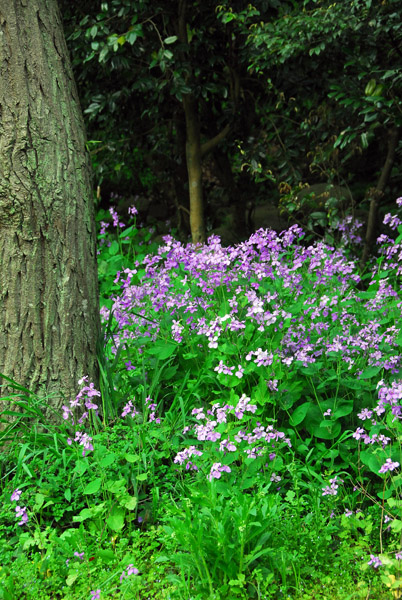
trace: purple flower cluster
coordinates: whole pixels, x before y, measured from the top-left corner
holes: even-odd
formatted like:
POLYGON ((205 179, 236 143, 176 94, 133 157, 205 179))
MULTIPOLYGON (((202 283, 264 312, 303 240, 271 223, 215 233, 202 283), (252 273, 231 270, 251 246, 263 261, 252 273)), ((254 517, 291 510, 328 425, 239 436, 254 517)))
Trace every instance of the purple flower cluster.
POLYGON ((368 565, 371 565, 376 569, 381 566, 383 565, 383 564, 380 559, 380 558, 372 554, 370 554, 370 561, 368 561, 368 565))
POLYGON ((63 405, 62 408, 63 412, 62 415, 64 420, 67 420, 71 418, 71 424, 75 425, 73 410, 82 406, 81 402, 83 401, 86 409, 78 420, 78 424, 82 424, 89 416, 89 410, 97 411, 99 406, 92 401, 92 397, 100 397, 101 395, 100 391, 96 390, 92 382, 88 385, 88 376, 83 376, 78 382, 79 386, 83 386, 80 390, 75 399, 70 401, 70 407, 63 405))
MULTIPOLYGON (((373 409, 365 408, 361 410, 358 416, 362 421, 367 421, 373 426, 377 426, 377 419, 385 414, 389 414, 392 418, 392 422, 402 420, 402 382, 399 380, 392 382, 390 386, 385 386, 383 379, 377 384, 378 394, 378 401, 376 405, 373 409)), ((375 432, 370 435, 363 427, 358 427, 352 435, 355 439, 362 442, 367 445, 381 444, 383 449, 391 442, 391 438, 382 433, 375 432)), ((383 474, 394 470, 399 467, 399 462, 393 462, 391 458, 388 458, 378 471, 383 474)))
MULTIPOLYGON (((238 400, 236 405, 214 403, 208 411, 203 408, 194 408, 191 413, 196 422, 192 428, 187 426, 183 433, 193 431, 199 441, 208 442, 219 442, 214 451, 225 454, 234 452, 238 450, 242 451, 246 458, 254 459, 268 452, 270 460, 274 460, 276 455, 272 450, 279 442, 291 447, 291 443, 284 433, 276 430, 270 425, 263 427, 259 422, 251 430, 249 422, 245 424, 245 429, 241 427, 241 422, 247 413, 255 414, 257 406, 251 403, 250 399, 244 393, 238 400), (226 437, 222 440, 222 434, 225 430, 226 437)), ((190 446, 176 455, 174 462, 181 465, 185 463, 187 470, 198 470, 198 466, 191 461, 186 463, 193 456, 201 456, 205 454, 194 446, 190 446)), ((230 468, 220 462, 213 462, 208 478, 220 478, 222 472, 231 472, 230 468)), ((272 481, 280 481, 276 474, 272 481)))
POLYGON ((124 581, 122 580, 132 575, 138 575, 139 573, 139 571, 133 564, 129 564, 126 570, 123 571, 121 576, 120 577, 120 582, 124 581))
POLYGON ((219 463, 214 463, 211 468, 209 476, 209 480, 212 481, 212 479, 219 479, 221 476, 222 472, 225 472, 230 473, 231 471, 230 467, 226 465, 222 465, 222 464, 218 462, 219 463))
MULTIPOLYGON (((122 335, 127 336, 127 327, 131 337, 147 336, 152 340, 159 331, 159 318, 149 319, 153 312, 155 316, 162 310, 172 314, 171 337, 180 344, 185 333, 205 338, 208 348, 217 348, 223 332, 241 332, 245 330, 247 322, 253 323, 261 332, 271 328, 282 328, 285 320, 292 317, 277 292, 270 290, 262 293, 257 282, 253 289, 246 289, 240 283, 252 277, 258 280, 283 281, 283 287, 294 290, 293 302, 303 293, 301 266, 314 275, 314 289, 327 284, 334 278, 342 280, 346 292, 349 283, 359 281, 353 273, 354 266, 342 253, 322 244, 316 244, 307 248, 297 247, 291 245, 304 234, 295 226, 279 235, 272 231, 260 230, 251 236, 249 240, 235 247, 223 248, 215 236, 210 237, 207 244, 195 252, 193 245, 184 246, 169 236, 164 237, 165 242, 156 255, 148 256, 144 259, 146 274, 139 285, 124 285, 119 297, 115 298, 112 309, 122 335), (223 286, 234 295, 227 300, 231 311, 222 317, 208 318, 214 311, 208 311, 216 305, 215 290, 223 286), (176 284, 178 274, 172 270, 180 266, 185 273, 180 286, 176 284), (288 264, 289 257, 285 251, 292 248, 294 253, 294 265, 288 264), (189 321, 184 319, 186 313, 195 314, 189 321), (244 317, 239 318, 241 309, 244 317)), ((304 341, 317 327, 326 327, 325 323, 313 323, 312 329, 303 328, 308 312, 316 321, 319 316, 325 316, 335 309, 318 301, 318 306, 307 308, 289 332, 294 337, 300 331, 298 347, 290 355, 285 348, 279 357, 284 364, 291 364, 292 359, 307 363, 316 361, 317 347, 304 341)), ((270 365, 273 358, 270 352, 258 348, 249 357, 255 356, 254 363, 261 367, 270 365)), ((103 319, 109 318, 109 311, 103 309, 103 319)), ((346 348, 351 345, 346 337, 343 344, 346 348)), ((337 311, 333 317, 340 319, 343 315, 337 311)))
MULTIPOLYGON (((16 515, 17 518, 21 518, 21 521, 17 522, 19 526, 25 525, 28 521, 27 507, 20 507, 18 504, 15 509, 16 515)), ((11 501, 14 502, 18 502, 19 499, 22 493, 22 491, 17 488, 11 495, 11 501)))
POLYGON ((382 466, 379 471, 379 473, 385 473, 389 471, 392 471, 399 467, 401 465, 397 462, 393 462, 392 459, 388 458, 384 464, 382 466))
POLYGON ((339 483, 343 483, 343 480, 337 476, 335 476, 335 477, 329 480, 330 481, 330 485, 325 487, 326 488, 322 488, 322 496, 330 495, 335 496, 337 495, 339 486, 339 483))
MULTIPOLYGON (((160 425, 161 421, 160 417, 156 417, 157 404, 153 402, 151 398, 147 397, 145 400, 145 410, 149 411, 148 422, 154 422, 160 425)), ((133 418, 140 414, 140 413, 135 406, 131 400, 124 406, 121 416, 123 418, 129 415, 133 418)))
POLYGON ((78 443, 83 447, 82 456, 85 457, 86 453, 92 451, 93 451, 94 448, 92 444, 92 438, 86 433, 82 433, 84 432, 76 431, 74 439, 70 438, 67 438, 67 441, 68 445, 72 445, 73 441, 78 443))

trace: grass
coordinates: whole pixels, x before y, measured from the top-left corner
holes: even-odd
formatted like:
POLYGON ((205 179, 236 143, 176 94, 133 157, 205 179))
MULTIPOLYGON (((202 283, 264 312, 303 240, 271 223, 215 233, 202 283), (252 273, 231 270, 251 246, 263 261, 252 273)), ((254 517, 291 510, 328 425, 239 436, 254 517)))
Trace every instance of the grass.
POLYGON ((399 257, 402 228, 397 218, 387 220, 399 237, 381 237, 378 255, 363 274, 357 271, 359 244, 356 223, 347 222, 331 233, 333 244, 307 242, 297 225, 280 234, 261 230, 236 247, 223 248, 215 236, 202 248, 181 244, 168 235, 161 246, 152 243, 151 232, 137 229, 134 213, 126 226, 112 210, 113 225, 100 213, 99 272, 104 340, 99 350, 100 391, 84 375, 77 387, 77 396, 51 424, 43 417, 47 401, 14 384, 21 412, 6 435, 12 440, 1 456, 0 565, 0 599, 148 599, 163 600, 385 599, 401 597, 401 410, 401 294, 399 257))

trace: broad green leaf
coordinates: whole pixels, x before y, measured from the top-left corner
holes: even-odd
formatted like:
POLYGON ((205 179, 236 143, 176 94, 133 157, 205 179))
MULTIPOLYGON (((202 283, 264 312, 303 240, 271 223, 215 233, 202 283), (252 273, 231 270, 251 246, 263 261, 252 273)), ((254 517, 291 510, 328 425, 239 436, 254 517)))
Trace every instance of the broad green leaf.
POLYGON ((400 533, 402 530, 402 520, 398 519, 393 519, 389 525, 391 529, 395 531, 396 533, 400 533))
POLYGON ((45 496, 44 495, 40 493, 36 493, 35 496, 35 503, 34 510, 39 510, 42 506, 44 502, 45 498, 45 496))
POLYGON ((111 513, 107 519, 106 522, 110 529, 117 532, 121 530, 124 526, 124 519, 125 513, 124 509, 118 506, 114 506, 111 513))
POLYGON ((86 485, 83 492, 85 495, 89 495, 97 493, 99 490, 102 482, 101 478, 96 478, 86 485))
POLYGON ((290 424, 293 426, 299 425, 305 418, 307 414, 309 408, 311 404, 310 402, 306 402, 299 406, 293 411, 292 412, 290 418, 290 424))
POLYGON ((163 360, 170 357, 175 351, 177 347, 176 344, 167 343, 162 345, 158 344, 148 349, 148 352, 151 354, 156 355, 159 359, 163 360))
POLYGON ((134 496, 129 496, 124 500, 123 505, 124 507, 131 511, 135 509, 137 505, 137 498, 134 496))
POLYGON ((73 516, 73 522, 82 522, 87 519, 90 518, 92 518, 93 514, 92 510, 87 508, 80 511, 79 515, 73 516))
POLYGON ((108 453, 100 462, 100 465, 103 467, 107 467, 113 464, 116 460, 116 455, 112 453, 108 453))
POLYGON ((379 471, 381 467, 385 462, 387 458, 386 452, 381 452, 381 454, 373 454, 373 452, 368 450, 363 450, 360 454, 360 458, 364 465, 366 465, 370 470, 372 472, 380 476, 379 471))
POLYGON ((330 440, 338 437, 341 431, 341 425, 339 422, 335 422, 329 427, 320 427, 320 426, 313 428, 313 432, 314 436, 320 439, 325 439, 330 440))
POLYGON ((127 454, 125 454, 124 457, 125 458, 127 462, 131 463, 138 462, 139 460, 139 455, 127 454))
POLYGON ((381 371, 382 367, 372 366, 364 370, 362 374, 360 375, 360 379, 369 379, 377 375, 381 371))
POLYGON ((338 406, 332 416, 335 419, 348 415, 352 412, 354 407, 353 400, 349 401, 342 401, 338 406))
POLYGON ((139 481, 143 481, 147 480, 148 476, 148 474, 147 473, 143 473, 138 475, 137 475, 136 479, 139 481))
POLYGON ((109 254, 109 255, 113 256, 117 254, 119 251, 119 245, 116 240, 113 240, 108 250, 109 254))
POLYGON ((306 367, 300 367, 300 371, 304 374, 309 375, 317 374, 316 373, 322 370, 323 364, 322 362, 315 362, 317 363, 312 363, 310 364, 306 367))
POLYGON ((80 459, 77 460, 77 461, 73 472, 78 474, 81 475, 82 475, 87 471, 88 467, 89 466, 87 461, 80 459))
POLYGON ((125 479, 119 479, 121 480, 116 480, 108 481, 105 485, 106 490, 112 493, 117 494, 121 493, 125 488, 126 484, 126 483, 125 479))
POLYGON ((107 563, 111 562, 115 559, 115 555, 113 551, 111 550, 105 549, 101 549, 97 551, 97 554, 100 559, 101 557, 102 562, 107 563))
POLYGON ((68 575, 66 581, 67 586, 71 587, 75 582, 77 578, 79 575, 78 571, 74 572, 73 572, 68 575))

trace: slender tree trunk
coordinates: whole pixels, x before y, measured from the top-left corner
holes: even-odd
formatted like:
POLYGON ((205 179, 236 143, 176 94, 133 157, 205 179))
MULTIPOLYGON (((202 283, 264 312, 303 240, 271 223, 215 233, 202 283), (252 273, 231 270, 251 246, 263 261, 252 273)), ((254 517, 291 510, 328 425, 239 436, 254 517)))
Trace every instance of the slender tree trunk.
MULTIPOLYGON (((192 93, 183 95, 183 106, 185 115, 186 129, 186 159, 188 176, 190 208, 190 225, 193 243, 197 244, 205 242, 205 233, 203 199, 202 178, 202 158, 214 149, 217 144, 225 137, 230 129, 229 124, 217 135, 213 138, 205 142, 201 146, 200 135, 200 129, 198 109, 198 104, 197 100, 192 93)), ((178 5, 178 27, 177 32, 180 41, 187 50, 183 53, 183 57, 188 56, 189 44, 187 32, 186 12, 187 10, 187 0, 179 0, 178 5)), ((189 61, 189 70, 187 76, 187 83, 191 84, 193 76, 191 61, 189 61)))
MULTIPOLYGON (((96 344, 99 338, 98 286, 97 281, 94 212, 89 160, 85 148, 84 125, 56 0, 0 0, 0 372, 39 395, 52 395, 48 402, 57 409, 66 400, 76 395, 78 379, 86 374, 97 384, 96 344)), ((11 390, 3 386, 0 395, 5 396, 11 390)))
POLYGON ((186 157, 189 186, 190 212, 190 225, 193 243, 196 244, 205 242, 204 210, 203 205, 202 174, 202 160, 200 138, 198 117, 198 113, 195 99, 190 95, 183 96, 183 104, 185 113, 187 137, 186 150, 186 157))
POLYGON ((370 205, 364 248, 359 268, 364 269, 368 259, 374 240, 375 234, 377 229, 378 213, 379 204, 384 194, 385 188, 388 182, 395 159, 395 154, 399 138, 399 133, 397 127, 392 127, 388 132, 388 145, 387 156, 378 181, 377 186, 369 191, 370 205))

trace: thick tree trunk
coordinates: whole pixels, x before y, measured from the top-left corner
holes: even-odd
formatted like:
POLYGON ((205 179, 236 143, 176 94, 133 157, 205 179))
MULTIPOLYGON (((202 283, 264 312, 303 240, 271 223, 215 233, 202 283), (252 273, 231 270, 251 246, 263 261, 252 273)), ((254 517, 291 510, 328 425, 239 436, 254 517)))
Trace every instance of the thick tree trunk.
MULTIPOLYGON (((39 395, 51 395, 48 401, 55 409, 77 393, 77 380, 87 374, 97 384, 96 344, 99 338, 98 290, 96 264, 96 237, 89 161, 85 148, 84 126, 56 0, 0 0, 0 372, 39 395)), ((4 386, 0 395, 5 395, 11 391, 4 386)))

